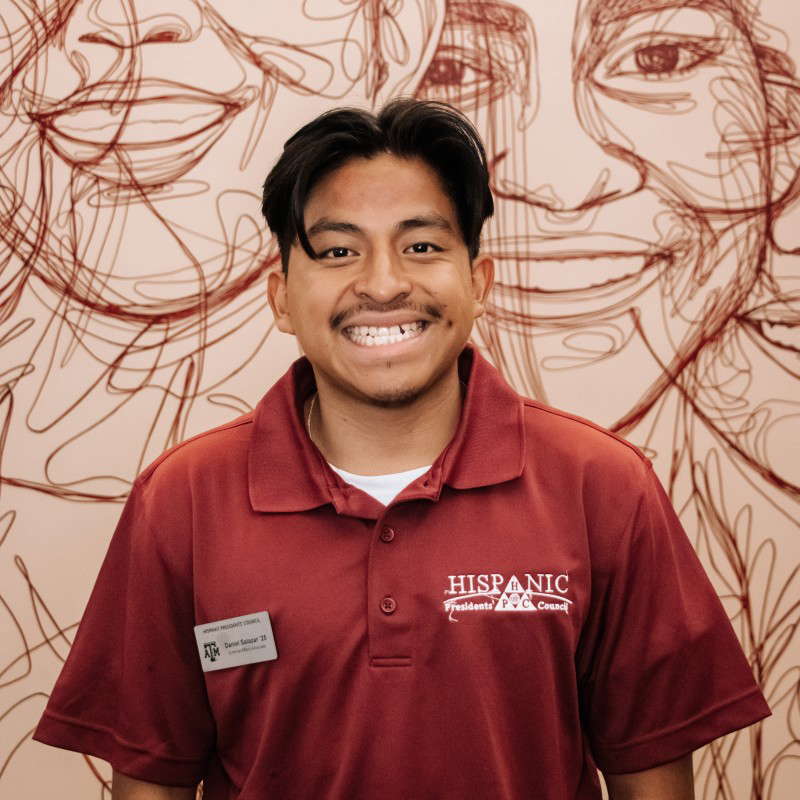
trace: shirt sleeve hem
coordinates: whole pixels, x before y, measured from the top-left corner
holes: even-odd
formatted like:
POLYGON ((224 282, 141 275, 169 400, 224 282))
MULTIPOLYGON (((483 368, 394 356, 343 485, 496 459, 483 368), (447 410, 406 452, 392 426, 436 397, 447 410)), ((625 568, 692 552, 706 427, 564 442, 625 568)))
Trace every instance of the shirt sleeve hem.
POLYGON ((110 730, 100 725, 94 725, 76 721, 46 710, 43 715, 33 735, 33 739, 41 743, 97 757, 109 762, 115 770, 131 777, 160 785, 194 787, 203 779, 207 761, 162 754, 155 755, 150 751, 125 742, 110 730))
POLYGON ((759 689, 755 686, 744 694, 704 712, 683 723, 665 730, 621 744, 605 744, 595 741, 592 750, 598 768, 604 773, 621 774, 646 770, 675 760, 722 736, 755 723, 769 716, 771 712, 759 689))

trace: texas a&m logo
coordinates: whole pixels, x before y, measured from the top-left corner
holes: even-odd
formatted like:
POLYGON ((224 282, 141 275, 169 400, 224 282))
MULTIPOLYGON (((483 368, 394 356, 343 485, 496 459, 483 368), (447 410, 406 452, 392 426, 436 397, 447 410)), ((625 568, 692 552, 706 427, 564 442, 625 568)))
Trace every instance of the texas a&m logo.
POLYGON ((444 607, 451 621, 457 622, 455 613, 481 611, 512 612, 561 612, 568 614, 572 600, 568 599, 569 577, 567 573, 524 573, 521 581, 513 574, 508 580, 500 573, 449 575, 449 588, 445 590, 444 607))

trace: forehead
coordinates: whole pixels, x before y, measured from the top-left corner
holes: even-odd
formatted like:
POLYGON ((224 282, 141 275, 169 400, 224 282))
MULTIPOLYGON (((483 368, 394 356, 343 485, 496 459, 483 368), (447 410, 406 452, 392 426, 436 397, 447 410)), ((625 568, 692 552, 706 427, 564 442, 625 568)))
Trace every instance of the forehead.
POLYGON ((402 158, 389 153, 381 153, 371 158, 356 157, 326 174, 314 185, 309 194, 305 210, 306 221, 332 213, 356 213, 377 219, 414 209, 433 208, 454 218, 453 205, 446 193, 436 170, 420 158, 402 158))

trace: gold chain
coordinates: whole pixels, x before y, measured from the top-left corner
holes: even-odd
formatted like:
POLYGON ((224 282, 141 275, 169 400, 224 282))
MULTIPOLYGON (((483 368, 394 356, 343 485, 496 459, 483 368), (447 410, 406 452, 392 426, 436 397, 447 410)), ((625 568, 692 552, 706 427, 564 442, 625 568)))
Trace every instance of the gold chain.
POLYGON ((312 399, 306 421, 307 425, 307 431, 309 438, 313 440, 311 433, 311 422, 313 410, 318 396, 318 392, 315 393, 312 399))

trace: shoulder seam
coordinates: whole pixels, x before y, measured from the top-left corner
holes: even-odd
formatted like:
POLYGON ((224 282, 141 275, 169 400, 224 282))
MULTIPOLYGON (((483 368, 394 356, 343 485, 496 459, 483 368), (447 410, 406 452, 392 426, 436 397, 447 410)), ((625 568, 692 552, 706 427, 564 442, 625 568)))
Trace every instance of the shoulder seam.
POLYGON ((567 419, 583 425, 599 432, 611 438, 631 450, 642 462, 648 468, 652 468, 652 462, 648 459, 640 449, 617 434, 599 425, 579 416, 566 412, 528 398, 523 398, 523 405, 539 411, 547 413, 567 419))
POLYGON ((195 435, 175 445, 167 450, 159 456, 137 476, 133 483, 133 487, 140 488, 145 483, 161 464, 174 454, 188 445, 196 441, 221 432, 247 425, 253 425, 253 418, 252 411, 248 414, 224 424, 195 435))

